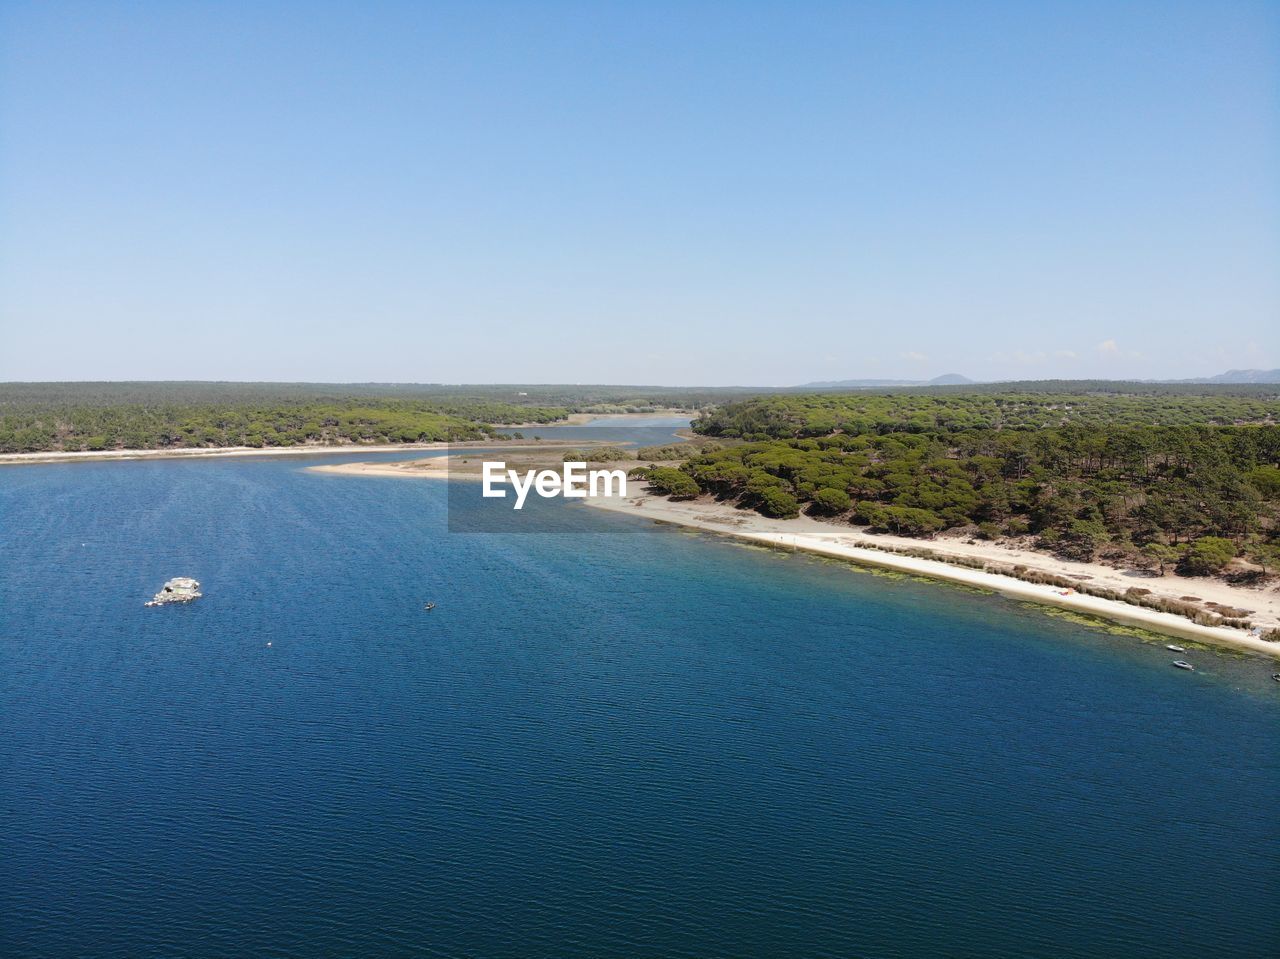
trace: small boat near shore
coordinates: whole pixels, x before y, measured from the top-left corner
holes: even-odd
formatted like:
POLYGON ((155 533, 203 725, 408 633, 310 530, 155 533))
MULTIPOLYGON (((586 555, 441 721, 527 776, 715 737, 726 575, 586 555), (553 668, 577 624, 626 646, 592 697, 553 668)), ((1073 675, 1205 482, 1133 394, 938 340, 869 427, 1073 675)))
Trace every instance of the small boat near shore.
POLYGON ((433 610, 436 606, 436 602, 429 602, 424 605, 423 610, 428 611, 433 610))
POLYGON ((1195 667, 1191 664, 1182 660, 1176 660, 1171 664, 1183 670, 1194 671, 1195 667))
POLYGON ((1182 653, 1186 651, 1185 648, 1179 645, 1172 644, 1168 644, 1164 647, 1171 651, 1182 653))

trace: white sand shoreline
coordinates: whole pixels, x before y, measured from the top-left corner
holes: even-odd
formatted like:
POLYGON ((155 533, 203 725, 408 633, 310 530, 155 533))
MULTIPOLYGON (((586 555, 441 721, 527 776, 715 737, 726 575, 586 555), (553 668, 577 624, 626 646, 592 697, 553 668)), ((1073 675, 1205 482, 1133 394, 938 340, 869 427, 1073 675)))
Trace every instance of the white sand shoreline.
MULTIPOLYGON (((364 454, 488 448, 514 450, 566 446, 564 439, 535 439, 511 440, 498 437, 491 439, 445 442, 362 445, 354 444, 258 448, 254 447, 232 447, 143 450, 65 451, 0 454, 0 466, 36 465, 62 463, 162 459, 213 459, 231 457, 325 455, 364 454)), ((602 445, 606 441, 589 439, 574 439, 572 446, 579 447, 602 445)))
MULTIPOLYGON (((357 462, 315 465, 306 468, 308 472, 353 476, 375 476, 417 479, 422 478, 450 479, 480 482, 483 477, 479 471, 464 471, 451 467, 451 456, 440 456, 424 460, 377 462, 357 462)), ((504 445, 501 450, 515 450, 541 448, 536 446, 504 445)))
MULTIPOLYGON (((62 463, 160 459, 210 459, 231 457, 321 455, 356 453, 413 452, 447 448, 466 444, 432 443, 359 445, 313 445, 289 447, 240 447, 83 451, 60 451, 0 454, 0 466, 32 465, 62 463)), ((506 445, 500 440, 472 441, 479 445, 506 445)))

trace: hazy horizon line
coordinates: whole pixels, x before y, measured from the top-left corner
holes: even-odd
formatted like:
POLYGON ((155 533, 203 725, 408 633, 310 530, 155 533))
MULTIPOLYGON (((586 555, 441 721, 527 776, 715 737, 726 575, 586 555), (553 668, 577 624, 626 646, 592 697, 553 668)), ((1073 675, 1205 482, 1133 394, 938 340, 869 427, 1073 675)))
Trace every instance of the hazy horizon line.
POLYGON ((1211 377, 1237 373, 1280 371, 1259 367, 1224 371, 1210 376, 1150 378, 1057 376, 972 379, 965 383, 931 383, 936 378, 964 374, 944 373, 928 378, 852 376, 838 379, 813 380, 800 383, 738 383, 718 384, 691 382, 680 383, 530 380, 458 381, 430 381, 355 379, 332 380, 324 379, 140 378, 64 379, 5 379, 0 381, 2 386, 68 384, 196 384, 427 387, 611 387, 685 389, 759 389, 782 390, 807 388, 837 388, 847 382, 853 388, 862 383, 878 386, 926 386, 955 388, 1018 383, 1079 382, 1128 384, 1249 385, 1280 385, 1266 382, 1212 382, 1211 377), (825 387, 816 384, 834 384, 825 387))

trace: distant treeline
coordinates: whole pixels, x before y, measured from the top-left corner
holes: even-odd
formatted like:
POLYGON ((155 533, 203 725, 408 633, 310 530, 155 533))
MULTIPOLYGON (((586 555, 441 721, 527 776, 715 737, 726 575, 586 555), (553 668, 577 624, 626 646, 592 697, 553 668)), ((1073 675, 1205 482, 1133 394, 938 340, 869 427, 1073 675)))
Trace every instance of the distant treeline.
POLYGON ((496 425, 527 422, 546 423, 565 418, 566 409, 481 398, 391 399, 360 395, 323 398, 308 396, 308 391, 267 385, 226 390, 227 384, 95 384, 90 388, 18 390, 14 384, 0 384, 0 453, 132 449, 216 448, 233 446, 276 447, 354 443, 373 444, 471 440, 491 436, 496 425))
POLYGON ((753 395, 745 390, 677 389, 660 387, 507 385, 254 383, 173 381, 137 382, 0 383, 0 453, 239 446, 278 447, 316 444, 458 441, 489 436, 491 427, 521 423, 547 423, 562 419, 570 412, 645 412, 674 406, 695 409, 753 395))
POLYGON ((10 404, 41 405, 118 406, 250 404, 265 405, 347 402, 354 400, 399 401, 472 406, 488 402, 513 405, 554 407, 583 412, 626 412, 675 407, 697 409, 715 404, 750 398, 767 391, 738 388, 675 388, 671 387, 522 384, 479 385, 354 383, 350 384, 164 381, 156 382, 78 382, 0 383, 0 410, 10 404))
POLYGON ((294 405, 375 400, 474 405, 481 402, 566 408, 571 411, 629 411, 676 407, 699 410, 775 396, 785 400, 810 399, 929 397, 948 400, 958 397, 1005 396, 1035 394, 1148 397, 1257 398, 1276 400, 1278 387, 1263 385, 1148 384, 1100 381, 1043 381, 955 386, 878 388, 873 390, 814 391, 783 388, 717 387, 671 387, 632 385, 489 384, 285 383, 213 381, 115 381, 107 382, 0 382, 0 410, 14 406, 294 405))
POLYGON ((983 383, 865 387, 854 390, 842 387, 808 388, 804 387, 782 390, 757 390, 757 394, 768 392, 788 393, 792 395, 821 393, 846 394, 854 392, 938 395, 1024 393, 1080 394, 1095 395, 1103 394, 1141 396, 1220 395, 1275 397, 1280 390, 1280 383, 1192 383, 1098 380, 1031 380, 983 383))
POLYGON ((693 428, 701 434, 759 440, 826 436, 836 432, 859 435, 871 433, 949 433, 970 430, 1027 430, 1069 426, 1147 426, 1272 424, 1280 421, 1280 391, 1275 387, 1252 387, 1253 393, 1238 393, 1200 386, 1146 394, 1071 392, 974 391, 971 387, 938 388, 928 391, 793 395, 775 395, 726 404, 699 417, 693 428))
POLYGON ((1206 570, 1244 551, 1266 566, 1277 560, 1276 529, 1280 497, 1280 403, 1270 398, 1199 393, 1148 396, 1071 394, 845 395, 765 397, 712 410, 694 423, 704 435, 744 438, 747 442, 693 456, 678 469, 660 465, 649 472, 650 483, 661 492, 686 497, 708 493, 781 518, 803 510, 894 533, 918 536, 965 526, 986 537, 1034 534, 1041 546, 1073 558, 1088 559, 1101 552, 1144 552, 1152 563, 1183 562, 1206 570))

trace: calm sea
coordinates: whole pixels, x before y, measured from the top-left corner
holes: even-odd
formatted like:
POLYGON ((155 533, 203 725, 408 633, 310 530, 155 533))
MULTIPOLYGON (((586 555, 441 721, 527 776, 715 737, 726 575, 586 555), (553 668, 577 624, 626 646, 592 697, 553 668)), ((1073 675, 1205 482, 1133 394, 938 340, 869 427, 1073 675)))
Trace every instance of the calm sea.
POLYGON ((566 532, 543 535, 449 534, 443 482, 314 475, 299 458, 0 467, 0 955, 42 957, 925 957, 1257 957, 1280 955, 1280 690, 1264 661, 1195 650, 1196 674, 1175 670, 1161 645, 1081 627, 1000 599, 883 576, 562 504, 566 532), (206 598, 191 606, 147 610, 141 603, 173 575, 198 577, 206 598))

